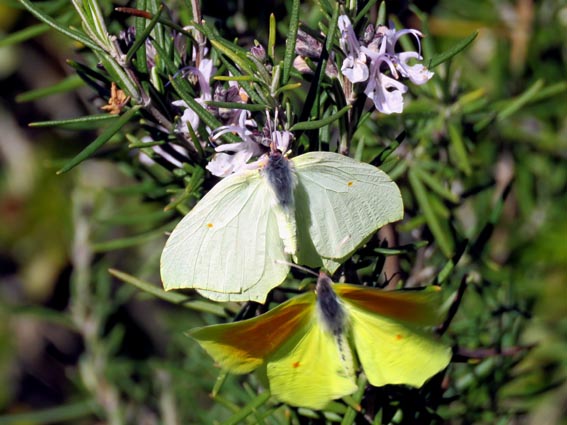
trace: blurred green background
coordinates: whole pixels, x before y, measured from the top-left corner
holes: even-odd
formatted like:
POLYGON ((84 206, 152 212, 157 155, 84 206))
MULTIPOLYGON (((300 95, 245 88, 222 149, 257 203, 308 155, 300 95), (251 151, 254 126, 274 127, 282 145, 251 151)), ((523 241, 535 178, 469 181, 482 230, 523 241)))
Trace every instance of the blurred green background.
MULTIPOLYGON (((233 407, 250 401, 250 392, 241 390, 242 378, 230 377, 223 389, 228 399, 214 402, 207 397, 218 373, 208 358, 183 333, 192 326, 213 321, 211 317, 151 297, 109 275, 108 268, 123 269, 143 280, 159 285, 159 258, 164 240, 161 220, 172 215, 161 212, 164 204, 142 193, 140 180, 125 163, 93 158, 63 176, 54 173, 64 162, 96 137, 96 131, 28 127, 30 122, 70 118, 95 113, 104 103, 74 79, 66 81, 77 90, 44 97, 33 91, 53 86, 74 73, 65 60, 81 58, 74 44, 58 34, 36 26, 38 22, 14 2, 0 3, 0 33, 4 36, 34 27, 37 35, 20 43, 0 42, 0 382, 0 424, 82 423, 133 423, 146 424, 207 423, 229 417, 233 407)), ((417 1, 413 5, 427 15, 426 41, 440 52, 478 30, 476 41, 452 61, 454 103, 439 106, 427 126, 414 129, 415 140, 408 142, 412 150, 431 149, 432 143, 447 144, 445 118, 459 116, 457 131, 463 136, 471 169, 468 187, 490 182, 490 187, 461 204, 458 213, 462 233, 472 238, 489 220, 507 184, 513 183, 492 231, 480 269, 466 258, 458 265, 476 278, 474 288, 468 291, 449 335, 463 348, 494 350, 496 354, 517 348, 517 353, 493 356, 476 364, 456 364, 450 374, 452 392, 439 411, 448 423, 562 424, 567 422, 567 78, 567 3, 561 0, 473 1, 417 1)), ((232 33, 265 41, 268 13, 285 16, 287 4, 269 1, 259 8, 250 2, 205 2, 204 13, 220 18, 232 33)), ((406 27, 423 28, 407 2, 390 2, 387 9, 406 27)), ((314 27, 320 16, 313 2, 304 4, 301 19, 314 27)), ((404 122, 410 126, 420 107, 419 101, 410 105, 404 122)), ((389 116, 380 128, 395 128, 400 122, 389 116)), ((428 271, 427 257, 415 255, 409 264, 421 257, 424 274, 428 271)))

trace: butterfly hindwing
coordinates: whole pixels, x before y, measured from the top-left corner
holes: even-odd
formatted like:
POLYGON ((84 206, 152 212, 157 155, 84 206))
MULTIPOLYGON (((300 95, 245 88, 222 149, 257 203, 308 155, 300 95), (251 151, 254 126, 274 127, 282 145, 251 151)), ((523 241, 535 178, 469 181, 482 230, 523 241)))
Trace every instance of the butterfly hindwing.
POLYGON ((383 291, 372 288, 364 288, 344 284, 333 287, 343 301, 350 319, 351 333, 358 357, 370 383, 375 386, 390 384, 404 384, 420 388, 427 379, 447 367, 451 358, 451 349, 434 338, 431 333, 426 331, 426 327, 439 322, 438 314, 439 298, 435 291, 383 291))
POLYGON ((290 404, 315 409, 321 409, 330 401, 353 393, 356 389, 353 360, 347 341, 342 335, 339 339, 334 335, 326 331, 314 314, 311 321, 302 331, 295 334, 275 352, 271 355, 267 363, 267 374, 272 394, 282 401, 290 404))
POLYGON ((209 298, 219 301, 243 301, 251 300, 263 302, 269 290, 281 283, 288 273, 287 257, 279 233, 277 219, 271 206, 273 193, 258 170, 250 170, 227 177, 217 184, 180 222, 169 237, 161 257, 161 274, 165 289, 192 288, 198 289, 209 298))
POLYGON ((357 248, 378 229, 388 223, 399 220, 403 217, 403 210, 401 194, 396 184, 383 172, 375 167, 335 153, 325 152, 310 152, 292 159, 298 179, 298 187, 296 191, 296 206, 298 218, 298 259, 300 263, 314 266, 324 264, 332 273, 337 268, 340 262, 357 248), (317 255, 321 259, 317 265, 317 255))

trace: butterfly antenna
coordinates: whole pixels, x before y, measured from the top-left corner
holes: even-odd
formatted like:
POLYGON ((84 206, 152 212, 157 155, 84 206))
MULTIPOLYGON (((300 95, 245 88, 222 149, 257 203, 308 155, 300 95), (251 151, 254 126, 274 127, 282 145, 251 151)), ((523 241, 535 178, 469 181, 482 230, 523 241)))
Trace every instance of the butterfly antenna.
POLYGON ((300 270, 306 272, 304 273, 310 274, 318 278, 319 274, 309 269, 290 262, 283 260, 275 260, 274 262, 278 264, 284 264, 289 266, 300 270))

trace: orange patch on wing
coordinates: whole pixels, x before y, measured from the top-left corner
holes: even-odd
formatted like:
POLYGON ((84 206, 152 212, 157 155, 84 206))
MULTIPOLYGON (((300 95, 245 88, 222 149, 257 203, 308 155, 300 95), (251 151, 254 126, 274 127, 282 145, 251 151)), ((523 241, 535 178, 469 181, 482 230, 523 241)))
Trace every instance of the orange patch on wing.
POLYGON ((304 297, 298 302, 294 299, 277 307, 269 312, 254 318, 238 322, 227 324, 217 328, 214 335, 209 332, 207 339, 230 346, 234 349, 243 353, 248 357, 264 358, 271 353, 287 340, 302 326, 306 325, 314 306, 314 294, 309 294, 309 297, 304 297))
POLYGON ((213 228, 213 223, 208 223, 205 225, 209 228, 213 228))
POLYGON ((395 337, 396 341, 397 339, 398 341, 403 339, 403 336, 399 334, 398 333, 395 337))
POLYGON ((293 368, 298 368, 300 366, 300 362, 298 361, 297 361, 292 364, 293 368))
POLYGON ((439 291, 424 290, 420 291, 414 290, 402 290, 390 291, 348 284, 335 284, 333 287, 336 293, 342 298, 353 305, 392 319, 424 325, 431 325, 436 324, 440 321, 438 312, 440 305, 439 291))
POLYGON ((347 184, 348 188, 349 187, 353 186, 353 182, 351 181, 350 180, 347 184))

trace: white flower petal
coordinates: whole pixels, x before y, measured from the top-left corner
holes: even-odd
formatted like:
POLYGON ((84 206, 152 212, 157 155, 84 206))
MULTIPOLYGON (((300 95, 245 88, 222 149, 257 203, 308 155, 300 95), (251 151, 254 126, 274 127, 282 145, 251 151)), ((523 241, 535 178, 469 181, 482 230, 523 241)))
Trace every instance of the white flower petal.
POLYGON ((225 177, 238 171, 244 167, 251 156, 248 152, 242 151, 231 155, 224 153, 217 153, 207 165, 206 168, 214 175, 220 177, 225 177))
POLYGON ((274 131, 272 134, 272 139, 275 141, 276 147, 280 152, 285 153, 286 153, 289 148, 292 135, 289 131, 274 131))
POLYGON ((405 77, 410 79, 414 84, 420 85, 424 84, 428 81, 433 77, 434 73, 430 71, 424 66, 422 64, 408 65, 407 61, 413 58, 420 60, 423 58, 415 52, 403 52, 398 55, 399 62, 396 65, 396 67, 399 71, 401 75, 405 77))
POLYGON ((207 81, 207 83, 210 79, 213 73, 214 68, 213 65, 213 61, 210 59, 205 58, 201 60, 201 63, 200 63, 198 68, 199 70, 207 81))
POLYGON ((403 94, 407 91, 407 87, 403 84, 383 74, 378 73, 377 79, 371 79, 366 88, 365 93, 367 96, 372 98, 378 111, 387 114, 403 112, 403 94))
POLYGON ((185 134, 190 134, 187 126, 188 124, 196 131, 200 121, 198 116, 191 108, 186 108, 184 111, 182 116, 178 124, 179 131, 185 134))
POLYGON ((349 56, 344 60, 341 68, 341 72, 353 83, 363 82, 367 80, 369 75, 369 71, 366 62, 366 55, 361 52, 355 60, 352 56, 349 56))

